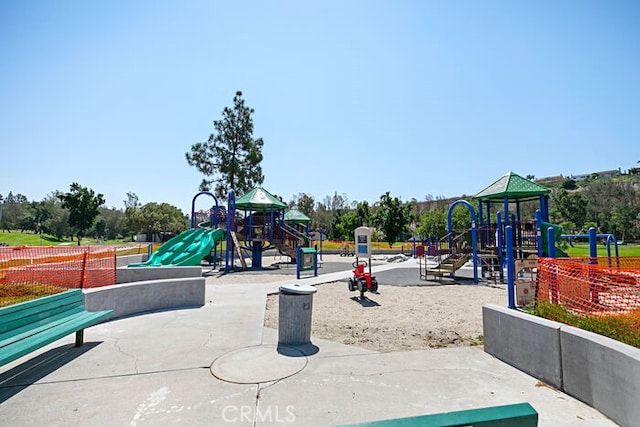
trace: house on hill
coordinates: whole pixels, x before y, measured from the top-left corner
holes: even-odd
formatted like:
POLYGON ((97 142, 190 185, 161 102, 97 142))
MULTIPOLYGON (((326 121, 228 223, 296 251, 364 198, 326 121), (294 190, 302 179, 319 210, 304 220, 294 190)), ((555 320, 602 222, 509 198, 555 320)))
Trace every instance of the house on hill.
POLYGON ((621 175, 620 169, 616 169, 618 170, 614 170, 595 172, 585 174, 571 175, 572 179, 577 182, 582 181, 593 178, 595 179, 602 178, 609 178, 616 177, 621 175))

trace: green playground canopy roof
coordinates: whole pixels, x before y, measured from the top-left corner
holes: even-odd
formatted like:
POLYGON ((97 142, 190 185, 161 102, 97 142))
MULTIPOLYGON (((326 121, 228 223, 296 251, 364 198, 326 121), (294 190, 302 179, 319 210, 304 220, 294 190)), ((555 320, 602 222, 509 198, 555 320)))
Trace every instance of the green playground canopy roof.
POLYGON ((284 219, 286 222, 305 223, 310 223, 311 219, 303 213, 296 208, 292 208, 285 212, 284 219))
POLYGON ((262 187, 256 187, 251 190, 236 200, 236 207, 244 210, 258 212, 266 212, 272 210, 283 210, 287 208, 286 204, 278 199, 262 187))
POLYGON ((505 196, 510 200, 516 200, 523 201, 536 199, 540 196, 550 194, 550 189, 522 177, 512 172, 508 172, 493 183, 475 195, 474 198, 484 201, 503 201, 505 196))

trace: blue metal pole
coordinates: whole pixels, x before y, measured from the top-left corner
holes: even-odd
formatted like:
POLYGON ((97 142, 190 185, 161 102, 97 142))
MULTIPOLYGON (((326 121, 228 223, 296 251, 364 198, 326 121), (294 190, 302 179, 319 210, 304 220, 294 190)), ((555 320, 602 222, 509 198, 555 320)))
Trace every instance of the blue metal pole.
MULTIPOLYGON (((598 265, 597 254, 597 235, 595 227, 590 227, 588 231, 589 237, 589 249, 590 257, 589 264, 594 265, 598 265)), ((590 271, 589 275, 590 285, 591 301, 595 303, 599 303, 599 296, 597 288, 595 274, 590 271)))
POLYGON ((490 203, 491 202, 487 201, 486 212, 486 241, 488 246, 489 243, 493 237, 492 235, 491 237, 491 220, 490 207, 490 203))
POLYGON ((597 264, 597 235, 596 230, 594 227, 590 227, 588 231, 589 239, 589 248, 590 264, 597 264))
POLYGON ((618 245, 616 237, 612 234, 608 234, 607 236, 606 234, 606 242, 608 261, 608 266, 610 267, 612 266, 611 255, 611 251, 610 244, 612 240, 613 242, 615 251, 616 263, 617 268, 620 268, 619 256, 618 249, 618 245))
POLYGON ((520 201, 516 201, 516 210, 517 232, 517 237, 519 256, 521 258, 523 258, 523 252, 522 248, 523 246, 522 229, 521 214, 521 210, 520 201))
POLYGON ((314 277, 317 277, 318 275, 318 246, 316 245, 314 245, 315 252, 314 253, 314 277))
MULTIPOLYGON (((476 224, 475 220, 472 220, 472 244, 473 258, 474 280, 474 284, 478 284, 478 273, 477 268, 478 264, 477 243, 477 235, 476 224)), ((473 211, 472 214, 473 216, 473 211)))
POLYGON ((505 230, 506 234, 506 247, 507 269, 507 279, 508 301, 508 308, 512 309, 516 309, 515 300, 515 268, 513 254, 513 230, 511 226, 507 226, 505 230))
POLYGON ((230 263, 233 267, 233 240, 231 234, 232 231, 235 232, 235 194, 233 190, 230 190, 228 194, 227 210, 226 225, 226 240, 225 263, 225 273, 228 273, 230 269, 230 263))
POLYGON ((608 263, 608 267, 611 267, 612 265, 611 261, 611 257, 610 238, 611 234, 608 234, 606 240, 606 248, 608 263))
POLYGON ((542 228, 542 216, 540 209, 536 210, 536 232, 537 250, 538 256, 540 259, 543 255, 543 251, 542 228))
POLYGON ((323 230, 321 226, 319 230, 320 236, 320 259, 322 262, 323 248, 323 230))
POLYGON ((415 236, 413 236, 412 241, 412 256, 415 260, 416 256, 416 240, 415 236))
POLYGON ((484 217, 483 216, 483 204, 481 200, 479 200, 478 203, 478 224, 482 229, 484 217))
POLYGON ((497 240, 496 244, 498 260, 500 281, 502 282, 504 279, 504 274, 503 270, 504 264, 503 254, 502 235, 502 229, 501 212, 496 212, 497 232, 497 240))
POLYGON ((510 218, 509 213, 509 208, 508 197, 504 195, 503 202, 503 212, 504 218, 503 216, 504 221, 504 225, 505 227, 509 225, 510 218))
POLYGON ((300 245, 297 245, 296 248, 296 276, 298 280, 300 279, 301 261, 301 250, 300 245))
POLYGON ((547 230, 547 240, 548 249, 547 247, 548 257, 552 258, 556 258, 555 243, 555 231, 553 227, 549 227, 547 230))

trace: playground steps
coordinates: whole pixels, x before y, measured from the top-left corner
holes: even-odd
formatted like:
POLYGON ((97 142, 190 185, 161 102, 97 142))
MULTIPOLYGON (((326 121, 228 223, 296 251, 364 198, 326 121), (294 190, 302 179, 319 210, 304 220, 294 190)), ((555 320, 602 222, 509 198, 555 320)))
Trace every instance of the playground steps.
POLYGON ((294 261, 296 260, 297 256, 297 252, 296 248, 294 248, 284 243, 274 243, 279 252, 289 257, 294 261))
POLYGON ((431 275, 440 279, 445 275, 452 274, 466 263, 470 258, 470 254, 465 254, 455 257, 453 256, 449 257, 443 261, 435 268, 425 268, 425 278, 431 275))

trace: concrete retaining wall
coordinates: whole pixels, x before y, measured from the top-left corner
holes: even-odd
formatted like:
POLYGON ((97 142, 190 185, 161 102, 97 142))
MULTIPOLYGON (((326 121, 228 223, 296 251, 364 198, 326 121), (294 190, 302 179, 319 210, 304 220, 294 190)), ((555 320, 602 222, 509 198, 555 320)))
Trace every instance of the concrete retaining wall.
POLYGON ((560 344, 560 328, 561 324, 513 310, 493 305, 483 305, 483 324, 484 348, 486 352, 511 365, 557 388, 562 388, 562 378, 560 344))
POLYGON ((640 349, 619 342, 609 338, 573 327, 563 325, 561 329, 562 367, 564 383, 564 391, 597 409, 618 423, 624 426, 639 426, 640 419, 640 349))
POLYGON ((554 386, 570 395, 583 401, 601 412, 622 426, 637 426, 640 420, 640 405, 637 398, 640 394, 640 349, 619 342, 596 334, 517 311, 489 304, 483 306, 483 327, 486 352, 519 369, 554 386))
POLYGON ((205 278, 201 277, 187 278, 156 280, 122 284, 85 290, 84 297, 85 306, 88 311, 113 310, 113 314, 107 320, 134 314, 157 310, 193 307, 202 307, 205 303, 205 278))
POLYGON ((166 266, 160 267, 122 267, 116 269, 116 284, 144 281, 177 278, 201 277, 202 273, 202 267, 188 267, 166 266))
POLYGON ((116 259, 116 267, 126 267, 128 264, 133 263, 145 262, 148 258, 148 254, 144 254, 117 256, 116 259))

